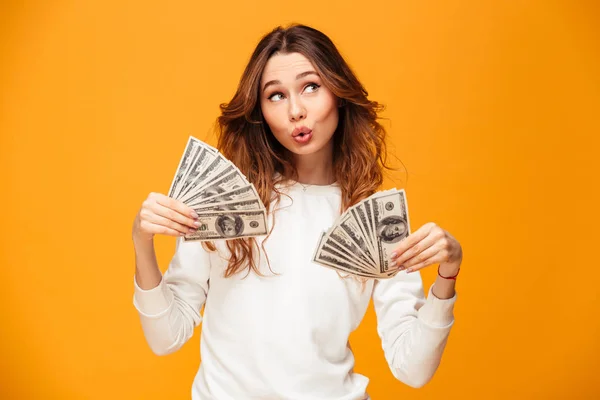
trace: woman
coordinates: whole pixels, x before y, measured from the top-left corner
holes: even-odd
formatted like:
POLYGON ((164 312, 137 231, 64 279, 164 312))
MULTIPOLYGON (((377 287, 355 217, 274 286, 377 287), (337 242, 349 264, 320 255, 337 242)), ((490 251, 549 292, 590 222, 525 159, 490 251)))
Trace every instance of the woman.
POLYGON ((188 206, 164 195, 153 193, 145 200, 134 222, 133 237, 136 259, 134 299, 148 344, 157 355, 176 352, 191 336, 202 320, 201 345, 202 362, 192 385, 192 399, 366 399, 368 378, 353 372, 354 358, 348 343, 349 335, 360 323, 372 297, 377 315, 378 331, 390 370, 398 380, 417 388, 430 381, 440 361, 453 322, 454 286, 462 259, 461 245, 447 232, 433 223, 426 224, 398 243, 391 266, 400 270, 392 279, 356 279, 310 262, 321 232, 329 228, 342 211, 379 190, 385 161, 385 130, 376 120, 380 106, 373 102, 328 37, 308 26, 294 25, 286 29, 277 28, 261 39, 245 70, 233 99, 220 107, 218 147, 225 157, 233 161, 255 186, 269 213, 271 232, 264 238, 226 240, 205 244, 177 240, 176 251, 163 278, 152 247, 155 234, 180 236, 195 228, 196 214, 188 206), (439 273, 426 298, 418 269, 437 263, 439 273))

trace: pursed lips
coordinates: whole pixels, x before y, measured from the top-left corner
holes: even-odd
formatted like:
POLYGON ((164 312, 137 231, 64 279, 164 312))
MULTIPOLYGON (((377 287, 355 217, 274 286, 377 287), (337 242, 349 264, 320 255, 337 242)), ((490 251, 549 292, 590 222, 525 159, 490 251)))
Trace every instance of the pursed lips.
POLYGON ((309 134, 313 131, 311 129, 305 126, 301 126, 295 128, 292 133, 292 137, 296 137, 300 135, 304 135, 309 134))

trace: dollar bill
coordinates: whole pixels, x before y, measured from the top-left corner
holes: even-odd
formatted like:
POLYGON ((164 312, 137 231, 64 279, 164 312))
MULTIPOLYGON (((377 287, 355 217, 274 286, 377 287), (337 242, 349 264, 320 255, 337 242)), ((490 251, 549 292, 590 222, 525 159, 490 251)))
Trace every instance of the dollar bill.
POLYGON ((326 235, 321 246, 321 251, 324 251, 344 259, 352 264, 360 267, 364 270, 371 270, 375 271, 372 266, 355 257, 355 256, 345 251, 344 247, 338 244, 334 240, 328 239, 326 235))
POLYGON ((177 198, 187 177, 194 166, 195 161, 203 148, 202 144, 197 145, 192 151, 191 155, 190 160, 187 164, 187 166, 180 179, 175 189, 174 194, 175 198, 177 198))
POLYGON ((313 257, 313 261, 324 266, 363 277, 369 277, 385 279, 394 276, 399 272, 397 268, 390 268, 390 254, 398 247, 398 243, 410 234, 410 225, 405 190, 390 189, 382 192, 378 192, 348 209, 337 218, 332 227, 321 235, 313 257))
POLYGON ((363 264, 372 266, 373 262, 358 246, 339 225, 335 225, 327 234, 327 243, 333 246, 331 242, 335 243, 340 246, 344 248, 346 253, 352 254, 354 258, 363 264))
POLYGON ((262 202, 257 199, 252 199, 248 200, 236 200, 219 203, 211 203, 199 206, 193 209, 195 212, 200 213, 214 211, 246 210, 258 210, 264 208, 262 202))
POLYGON ((370 249, 370 246, 368 245, 365 237, 357 222, 353 218, 352 214, 348 214, 339 224, 339 225, 351 239, 370 260, 375 264, 375 258, 370 249))
POLYGON ((201 144, 199 140, 195 138, 190 136, 187 143, 183 154, 181 158, 170 188, 169 189, 168 196, 173 198, 180 183, 192 160, 193 155, 195 151, 201 144))
POLYGON ((207 200, 229 191, 231 191, 246 186, 248 182, 242 173, 234 167, 230 172, 218 179, 213 181, 207 185, 203 185, 203 188, 195 193, 191 196, 183 199, 183 202, 187 204, 192 204, 200 200, 207 200))
POLYGON ((375 278, 378 276, 374 273, 370 273, 343 258, 323 250, 322 247, 323 240, 325 236, 325 232, 322 234, 313 257, 313 262, 337 270, 368 278, 375 278))
POLYGON ((208 164, 214 160, 215 156, 209 149, 205 147, 201 147, 195 156, 191 164, 180 185, 180 188, 176 195, 179 200, 187 193, 191 186, 196 180, 199 176, 206 168, 208 164))
POLYGON ((220 177, 225 170, 230 171, 234 168, 230 162, 219 153, 217 154, 209 154, 206 161, 209 165, 202 166, 203 168, 194 178, 190 183, 186 189, 179 197, 184 202, 196 193, 196 188, 201 188, 205 186, 214 179, 220 177))
POLYGON ((396 275, 399 271, 395 269, 382 273, 372 269, 367 269, 350 261, 345 257, 330 251, 323 247, 320 247, 318 252, 313 256, 313 262, 341 272, 351 274, 357 276, 369 278, 384 279, 390 278, 396 275))
POLYGON ((245 237, 267 235, 267 222, 266 211, 263 207, 261 210, 247 211, 210 212, 199 214, 198 220, 201 225, 195 232, 184 236, 184 241, 199 241, 242 238, 245 237))
MULTIPOLYGON (((373 238, 370 232, 370 224, 367 218, 365 210, 361 208, 362 202, 353 207, 349 210, 357 224, 361 230, 365 242, 372 254, 376 254, 376 251, 374 243, 373 238)), ((373 261, 378 261, 376 256, 373 261)))
POLYGON ((390 254, 398 247, 398 243, 410 234, 410 226, 405 191, 403 190, 396 191, 370 199, 376 238, 377 255, 381 274, 389 270, 390 254))
POLYGON ((255 188, 232 162, 219 153, 217 149, 195 138, 190 135, 169 190, 169 196, 182 201, 194 209, 199 216, 198 220, 202 225, 193 233, 184 236, 185 241, 195 241, 226 239, 263 235, 267 233, 267 212, 255 188))
POLYGON ((369 225, 370 235, 371 235, 369 240, 371 243, 373 248, 375 247, 376 237, 374 231, 374 226, 372 212, 371 205, 369 201, 368 200, 361 203, 364 208, 364 209, 366 216, 368 227, 369 225))
POLYGON ((359 203, 355 208, 356 213, 359 218, 359 221, 362 225, 367 236, 367 240, 372 246, 373 242, 374 235, 372 233, 372 229, 371 222, 368 215, 366 210, 365 203, 359 203))
POLYGON ((231 201, 240 201, 254 199, 259 199, 259 196, 253 184, 249 184, 245 186, 210 198, 204 199, 200 199, 196 202, 187 204, 191 207, 195 208, 210 204, 215 204, 223 203, 231 201))
POLYGON ((215 180, 232 171, 237 169, 229 160, 225 159, 222 155, 218 154, 214 161, 207 168, 206 174, 199 183, 200 186, 204 186, 209 184, 215 180))
POLYGON ((202 182, 198 183, 196 190, 193 192, 188 192, 183 200, 186 201, 194 196, 203 188, 209 187, 213 186, 214 182, 221 180, 225 176, 230 174, 235 171, 238 177, 248 184, 247 180, 243 174, 233 165, 225 165, 225 166, 204 179, 202 182))

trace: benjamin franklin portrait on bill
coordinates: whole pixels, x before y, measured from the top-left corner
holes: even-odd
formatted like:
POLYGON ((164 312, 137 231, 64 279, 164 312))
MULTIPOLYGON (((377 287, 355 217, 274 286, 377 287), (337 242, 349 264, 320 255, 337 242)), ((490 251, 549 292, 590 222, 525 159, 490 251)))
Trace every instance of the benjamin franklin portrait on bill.
POLYGON ((408 235, 408 230, 406 221, 402 217, 398 216, 388 216, 379 222, 377 229, 377 235, 381 240, 382 242, 389 243, 395 243, 399 241, 408 235))
POLYGON ((232 237, 240 235, 244 229, 244 223, 241 217, 237 215, 231 215, 225 214, 218 217, 215 222, 215 228, 219 234, 225 237, 232 237))

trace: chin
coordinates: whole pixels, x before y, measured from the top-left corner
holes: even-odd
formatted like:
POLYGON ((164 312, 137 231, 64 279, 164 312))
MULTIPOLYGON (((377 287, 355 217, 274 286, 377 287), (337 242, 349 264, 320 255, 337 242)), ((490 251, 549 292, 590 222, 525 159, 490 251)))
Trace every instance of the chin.
POLYGON ((321 152, 326 148, 328 143, 311 143, 304 145, 299 145, 294 142, 287 148, 289 151, 296 155, 302 156, 315 154, 321 152))

